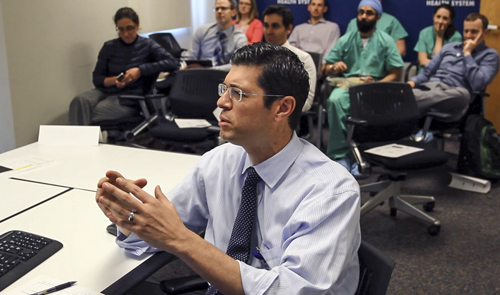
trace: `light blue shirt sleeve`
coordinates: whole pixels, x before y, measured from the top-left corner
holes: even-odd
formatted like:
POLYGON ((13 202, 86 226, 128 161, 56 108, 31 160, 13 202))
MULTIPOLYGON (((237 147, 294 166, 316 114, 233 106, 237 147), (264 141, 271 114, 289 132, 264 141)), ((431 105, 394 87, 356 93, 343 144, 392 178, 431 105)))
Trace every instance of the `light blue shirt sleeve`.
MULTIPOLYGON (((205 240, 225 253, 231 235, 232 229, 241 200, 241 191, 248 167, 253 166, 264 181, 258 183, 258 202, 256 223, 252 240, 252 250, 258 245, 266 263, 251 255, 248 264, 239 262, 242 284, 246 294, 278 294, 282 295, 305 294, 353 294, 357 287, 359 272, 357 253, 361 239, 359 224, 360 208, 359 185, 345 169, 325 156, 322 152, 306 141, 300 139, 295 135, 285 148, 269 159, 254 166, 243 148, 227 143, 206 153, 183 181, 167 194, 186 226, 193 231, 206 227, 205 240)), ((128 251, 134 253, 148 253, 157 249, 145 247, 134 235, 122 241, 119 236, 117 242, 128 251)))

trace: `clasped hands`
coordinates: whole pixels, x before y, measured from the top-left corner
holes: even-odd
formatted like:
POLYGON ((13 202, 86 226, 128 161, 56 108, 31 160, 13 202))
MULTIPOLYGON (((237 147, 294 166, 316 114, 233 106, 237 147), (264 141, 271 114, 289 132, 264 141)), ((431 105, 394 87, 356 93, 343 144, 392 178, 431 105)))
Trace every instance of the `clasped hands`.
POLYGON ((122 233, 128 236, 132 232, 147 243, 152 246, 175 254, 176 245, 192 232, 185 227, 174 206, 163 193, 159 186, 155 186, 154 197, 143 190, 147 183, 146 179, 130 180, 126 179, 119 173, 115 171, 108 171, 105 176, 99 180, 96 195, 96 201, 99 207, 112 223, 116 224, 122 233), (127 220, 131 211, 135 211, 133 222, 127 220))

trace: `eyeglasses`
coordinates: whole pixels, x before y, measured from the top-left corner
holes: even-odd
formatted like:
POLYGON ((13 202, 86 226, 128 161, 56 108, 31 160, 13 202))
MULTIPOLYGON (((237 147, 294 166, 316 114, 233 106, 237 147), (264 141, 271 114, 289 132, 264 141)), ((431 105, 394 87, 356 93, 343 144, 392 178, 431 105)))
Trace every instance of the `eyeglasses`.
POLYGON ((217 12, 219 10, 225 11, 231 8, 229 7, 215 7, 214 6, 213 11, 217 12))
POLYGON ((375 15, 376 13, 370 10, 364 11, 366 10, 361 9, 358 11, 358 15, 361 16, 364 14, 365 14, 370 17, 375 15))
POLYGON ((286 95, 277 95, 261 94, 245 93, 241 91, 243 90, 233 87, 229 87, 226 85, 222 83, 221 82, 218 86, 218 92, 219 96, 222 96, 227 90, 229 93, 229 97, 234 101, 240 102, 242 99, 243 95, 260 96, 280 97, 284 97, 286 95))
POLYGON ((128 27, 123 28, 125 27, 116 27, 116 31, 122 33, 126 31, 126 32, 130 32, 135 30, 138 27, 134 26, 126 26, 128 27))

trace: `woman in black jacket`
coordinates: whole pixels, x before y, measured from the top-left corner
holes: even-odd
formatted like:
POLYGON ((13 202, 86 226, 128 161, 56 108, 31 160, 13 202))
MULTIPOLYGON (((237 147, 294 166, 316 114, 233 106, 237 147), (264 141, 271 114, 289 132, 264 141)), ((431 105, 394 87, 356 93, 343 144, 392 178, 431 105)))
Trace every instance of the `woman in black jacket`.
POLYGON ((152 39, 142 37, 137 34, 139 27, 139 18, 137 14, 132 8, 125 7, 119 9, 114 16, 114 21, 119 38, 105 42, 99 53, 98 58, 93 74, 93 82, 95 89, 77 95, 70 104, 69 117, 70 125, 88 125, 108 120, 114 120, 134 115, 139 111, 137 107, 119 104, 118 95, 127 94, 143 95, 149 93, 157 77, 160 72, 170 72, 178 69, 178 60, 173 57, 152 39))

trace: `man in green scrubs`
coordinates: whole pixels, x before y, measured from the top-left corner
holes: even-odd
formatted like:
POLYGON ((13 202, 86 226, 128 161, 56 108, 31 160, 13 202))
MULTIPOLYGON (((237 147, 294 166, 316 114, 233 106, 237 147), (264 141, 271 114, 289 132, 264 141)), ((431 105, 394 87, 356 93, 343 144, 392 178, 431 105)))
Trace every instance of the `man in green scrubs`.
MULTIPOLYGON (((327 65, 325 70, 327 75, 334 75, 341 74, 345 77, 358 77, 363 73, 369 73, 369 77, 363 79, 365 83, 379 81, 398 81, 404 63, 395 44, 390 36, 375 26, 382 14, 382 7, 379 0, 362 0, 358 7, 357 25, 358 30, 349 32, 342 36, 325 58, 327 65)), ((327 102, 328 119, 330 132, 327 150, 327 155, 332 159, 344 165, 350 171, 351 165, 348 156, 350 149, 346 142, 347 126, 345 120, 350 115, 350 105, 348 89, 338 87, 333 90, 327 102)))
MULTIPOLYGON (((406 56, 406 48, 405 39, 408 35, 407 31, 404 28, 398 20, 393 16, 387 13, 383 13, 380 18, 376 25, 377 29, 387 33, 392 37, 396 45, 401 56, 406 56)), ((356 18, 353 18, 350 22, 347 28, 346 33, 352 31, 357 31, 356 18)), ((379 1, 382 2, 382 0, 379 1)))

